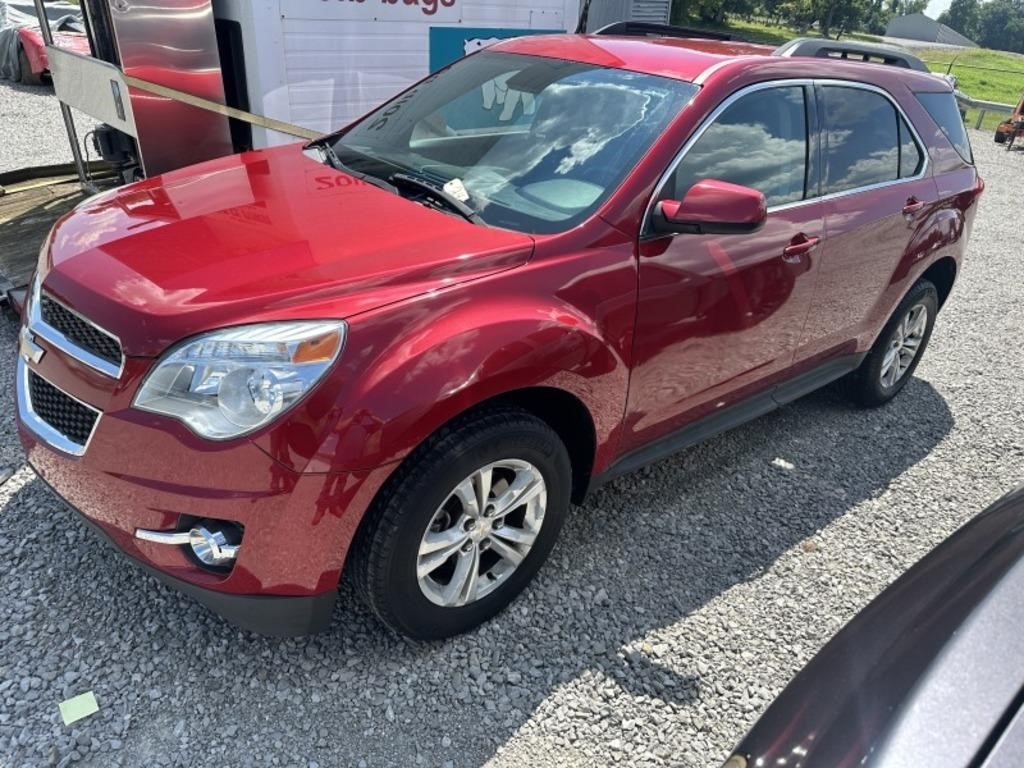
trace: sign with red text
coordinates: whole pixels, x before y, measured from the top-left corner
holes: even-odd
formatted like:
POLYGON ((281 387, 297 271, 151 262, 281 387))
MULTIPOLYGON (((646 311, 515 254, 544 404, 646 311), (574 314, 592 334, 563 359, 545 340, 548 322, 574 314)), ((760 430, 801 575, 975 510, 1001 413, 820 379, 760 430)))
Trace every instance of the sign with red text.
POLYGON ((281 15, 286 19, 313 19, 351 21, 378 21, 411 22, 421 21, 458 23, 462 21, 462 6, 465 0, 280 0, 281 15))

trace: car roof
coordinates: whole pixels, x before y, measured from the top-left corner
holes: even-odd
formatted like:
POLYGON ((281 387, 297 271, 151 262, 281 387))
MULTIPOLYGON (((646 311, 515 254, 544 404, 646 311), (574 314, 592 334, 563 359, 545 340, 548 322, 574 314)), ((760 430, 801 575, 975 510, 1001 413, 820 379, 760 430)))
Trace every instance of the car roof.
POLYGON ((774 77, 834 78, 882 84, 900 80, 918 91, 951 90, 951 86, 938 76, 901 67, 851 60, 805 56, 777 56, 772 46, 733 41, 677 37, 554 34, 512 38, 496 43, 487 50, 554 58, 666 77, 701 84, 713 73, 763 67, 774 77))
POLYGON ((606 36, 565 34, 561 35, 541 35, 509 39, 495 44, 489 50, 565 59, 598 66, 622 69, 667 77, 692 82, 710 68, 725 61, 748 56, 767 57, 775 50, 770 46, 738 42, 688 38, 606 36))

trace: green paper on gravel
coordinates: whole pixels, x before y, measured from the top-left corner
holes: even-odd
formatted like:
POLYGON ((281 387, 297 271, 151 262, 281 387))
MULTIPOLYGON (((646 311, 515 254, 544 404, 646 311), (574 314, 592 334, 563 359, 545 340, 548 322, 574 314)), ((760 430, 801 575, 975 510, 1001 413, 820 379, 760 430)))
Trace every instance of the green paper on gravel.
POLYGON ((64 701, 59 704, 59 710, 65 726, 70 725, 97 712, 99 708, 95 697, 92 691, 89 691, 64 701))

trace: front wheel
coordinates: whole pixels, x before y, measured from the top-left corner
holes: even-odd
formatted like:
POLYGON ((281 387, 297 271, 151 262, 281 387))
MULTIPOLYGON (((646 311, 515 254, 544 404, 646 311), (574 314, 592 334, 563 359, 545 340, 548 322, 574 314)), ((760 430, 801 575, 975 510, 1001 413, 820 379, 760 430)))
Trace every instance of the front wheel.
POLYGON ((938 309, 938 295, 935 286, 929 281, 922 279, 914 285, 894 312, 861 365, 843 381, 846 392, 858 404, 866 406, 881 406, 897 395, 913 374, 929 341, 938 309))
POLYGON ((395 473, 372 506, 357 535, 348 569, 360 593, 378 617, 395 631, 417 639, 436 639, 463 633, 495 615, 517 596, 540 568, 554 544, 569 507, 571 467, 563 442, 545 423, 523 411, 500 406, 460 418, 418 447, 395 473))

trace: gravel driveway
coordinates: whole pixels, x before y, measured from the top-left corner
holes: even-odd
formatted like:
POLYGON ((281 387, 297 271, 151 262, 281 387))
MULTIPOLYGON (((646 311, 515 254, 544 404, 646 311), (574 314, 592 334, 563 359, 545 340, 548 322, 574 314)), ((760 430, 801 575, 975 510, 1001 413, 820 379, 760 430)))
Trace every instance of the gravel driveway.
MULTIPOLYGON (((32 166, 71 163, 73 158, 57 100, 51 86, 27 86, 0 79, 0 173, 32 166)), ((98 123, 93 118, 73 110, 76 128, 80 140, 98 123)))
MULTIPOLYGON (((1018 186, 1024 154, 1007 155, 986 133, 972 136, 988 187, 976 225, 968 266, 938 321, 929 351, 904 393, 890 406, 866 412, 853 409, 831 391, 817 393, 733 432, 612 484, 571 515, 549 565, 510 610, 469 636, 426 646, 389 637, 343 588, 331 632, 309 639, 275 641, 238 632, 113 554, 23 466, 0 490, 0 765, 150 766, 155 765, 420 766, 716 766, 787 680, 853 614, 932 546, 1024 478, 1024 355, 1018 186), (65 697, 94 690, 101 711, 69 729, 60 724, 57 706, 65 697)), ((0 418, 0 463, 22 464, 9 409, 0 418)), ((0 323, 1 386, 10 392, 16 332, 0 323)))

